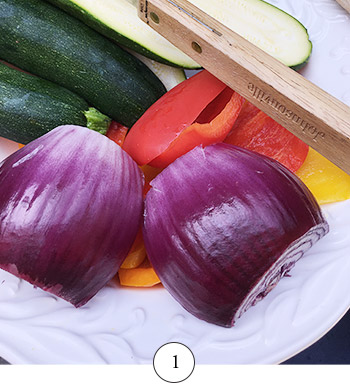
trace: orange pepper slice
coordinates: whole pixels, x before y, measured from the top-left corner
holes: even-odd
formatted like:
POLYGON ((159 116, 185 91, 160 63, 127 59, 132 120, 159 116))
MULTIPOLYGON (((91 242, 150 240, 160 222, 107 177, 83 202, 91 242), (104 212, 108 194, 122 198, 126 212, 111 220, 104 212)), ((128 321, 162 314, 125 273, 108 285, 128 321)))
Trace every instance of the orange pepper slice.
POLYGON ((126 269, 136 268, 137 267, 145 260, 146 256, 146 251, 143 240, 142 232, 142 228, 140 228, 133 244, 127 256, 121 266, 121 268, 126 269))
MULTIPOLYGON (((143 240, 142 232, 142 228, 141 226, 133 244, 128 254, 128 255, 124 261, 121 266, 122 269, 129 269, 138 267, 146 258, 146 251, 143 240)), ((162 169, 156 168, 147 165, 143 165, 145 166, 140 167, 144 174, 145 178, 145 182, 143 194, 145 196, 151 187, 149 183, 160 173, 162 169)))
POLYGON ((160 283, 160 281, 158 277, 150 263, 147 257, 142 264, 136 268, 128 269, 120 268, 118 272, 119 279, 121 286, 136 287, 151 287, 160 283))
POLYGON ((148 166, 150 165, 144 165, 140 167, 144 174, 145 180, 143 194, 145 197, 148 191, 149 191, 151 187, 150 182, 164 169, 148 166))

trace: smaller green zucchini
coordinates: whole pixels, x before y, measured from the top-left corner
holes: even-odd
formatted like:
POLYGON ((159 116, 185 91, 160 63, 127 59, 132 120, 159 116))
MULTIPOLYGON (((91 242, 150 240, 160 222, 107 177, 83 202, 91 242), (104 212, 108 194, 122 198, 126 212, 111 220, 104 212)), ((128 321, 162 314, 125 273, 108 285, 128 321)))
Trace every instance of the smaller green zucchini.
POLYGON ((26 144, 48 132, 59 125, 70 124, 85 126, 102 133, 106 132, 110 123, 110 119, 93 108, 89 108, 85 100, 68 90, 51 82, 13 68, 0 62, 0 136, 14 141, 19 143, 26 144))

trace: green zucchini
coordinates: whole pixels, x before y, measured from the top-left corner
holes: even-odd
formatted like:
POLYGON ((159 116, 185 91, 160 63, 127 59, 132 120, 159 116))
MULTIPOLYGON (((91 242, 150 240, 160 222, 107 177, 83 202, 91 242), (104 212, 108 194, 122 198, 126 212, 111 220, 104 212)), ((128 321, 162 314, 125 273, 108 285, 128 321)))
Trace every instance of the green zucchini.
MULTIPOLYGON (((298 68, 305 64, 311 54, 312 46, 306 29, 301 23, 290 15, 263 0, 188 0, 193 4, 198 7, 288 66, 298 68)), ((102 34, 113 40, 150 58, 164 63, 190 69, 200 67, 195 62, 168 42, 137 17, 137 0, 46 0, 57 6, 76 17, 102 34)))
POLYGON ((12 68, 0 62, 0 136, 24 144, 26 144, 43 135, 57 126, 67 124, 72 124, 89 127, 102 132, 106 131, 110 122, 109 118, 93 109, 89 108, 85 100, 68 90, 51 82, 12 68), (90 117, 94 113, 95 121, 91 124, 90 117))
POLYGON ((163 37, 142 21, 139 18, 137 12, 137 0, 47 0, 51 3, 57 6, 85 23, 100 33, 117 43, 137 52, 142 55, 153 60, 163 63, 167 65, 190 69, 196 69, 201 67, 197 63, 170 43, 163 37))
POLYGON ((161 96, 166 92, 165 87, 149 68, 136 58, 77 19, 48 3, 40 0, 0 0, 0 55, 2 59, 15 65, 24 70, 58 84, 74 92, 83 98, 92 106, 113 119, 129 127, 161 96))
POLYGON ((217 0, 213 1, 209 0, 190 0, 190 2, 251 42, 286 65, 295 69, 299 69, 307 63, 312 51, 312 45, 306 28, 296 19, 287 13, 263 0, 217 0))

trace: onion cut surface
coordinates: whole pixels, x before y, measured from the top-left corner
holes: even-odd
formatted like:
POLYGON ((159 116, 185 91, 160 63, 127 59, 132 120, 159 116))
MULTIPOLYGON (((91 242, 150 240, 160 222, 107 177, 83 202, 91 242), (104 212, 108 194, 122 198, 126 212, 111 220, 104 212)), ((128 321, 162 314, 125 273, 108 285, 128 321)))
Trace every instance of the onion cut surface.
POLYGON ((0 196, 0 267, 5 270, 27 281, 68 301, 77 307, 82 306, 113 278, 129 251, 136 236, 142 220, 143 200, 143 176, 137 165, 120 147, 103 135, 83 127, 66 125, 59 127, 23 147, 3 161, 0 168, 0 185, 2 189, 0 196))
POLYGON ((303 183, 292 173, 275 160, 236 146, 225 144, 216 144, 205 148, 197 147, 171 164, 153 180, 145 201, 145 213, 143 233, 148 257, 163 285, 184 308, 198 318, 222 326, 231 327, 246 310, 264 297, 293 266, 311 246, 328 232, 328 226, 315 199, 303 183))

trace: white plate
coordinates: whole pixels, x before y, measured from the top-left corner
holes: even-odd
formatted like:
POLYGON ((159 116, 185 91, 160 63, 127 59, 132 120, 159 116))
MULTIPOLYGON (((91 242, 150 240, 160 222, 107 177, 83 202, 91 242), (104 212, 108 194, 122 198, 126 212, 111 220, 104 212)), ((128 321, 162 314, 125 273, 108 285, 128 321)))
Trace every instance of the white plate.
MULTIPOLYGON (((161 287, 145 290, 121 288, 113 284, 105 288, 84 307, 77 309, 58 299, 5 272, 0 270, 0 356, 15 364, 96 364, 151 363, 155 352, 160 346, 170 341, 183 342, 193 351, 197 363, 224 364, 252 364, 281 362, 316 341, 338 321, 350 306, 350 200, 323 208, 330 225, 330 233, 313 247, 291 272, 292 277, 283 279, 266 298, 250 310, 229 330, 200 321, 189 314, 161 287)), ((344 102, 350 105, 350 17, 332 0, 275 0, 271 2, 295 16, 307 26, 314 45, 314 50, 309 65, 302 71, 305 76, 344 102)), ((8 141, 0 140, 1 159, 18 147, 8 141)))

